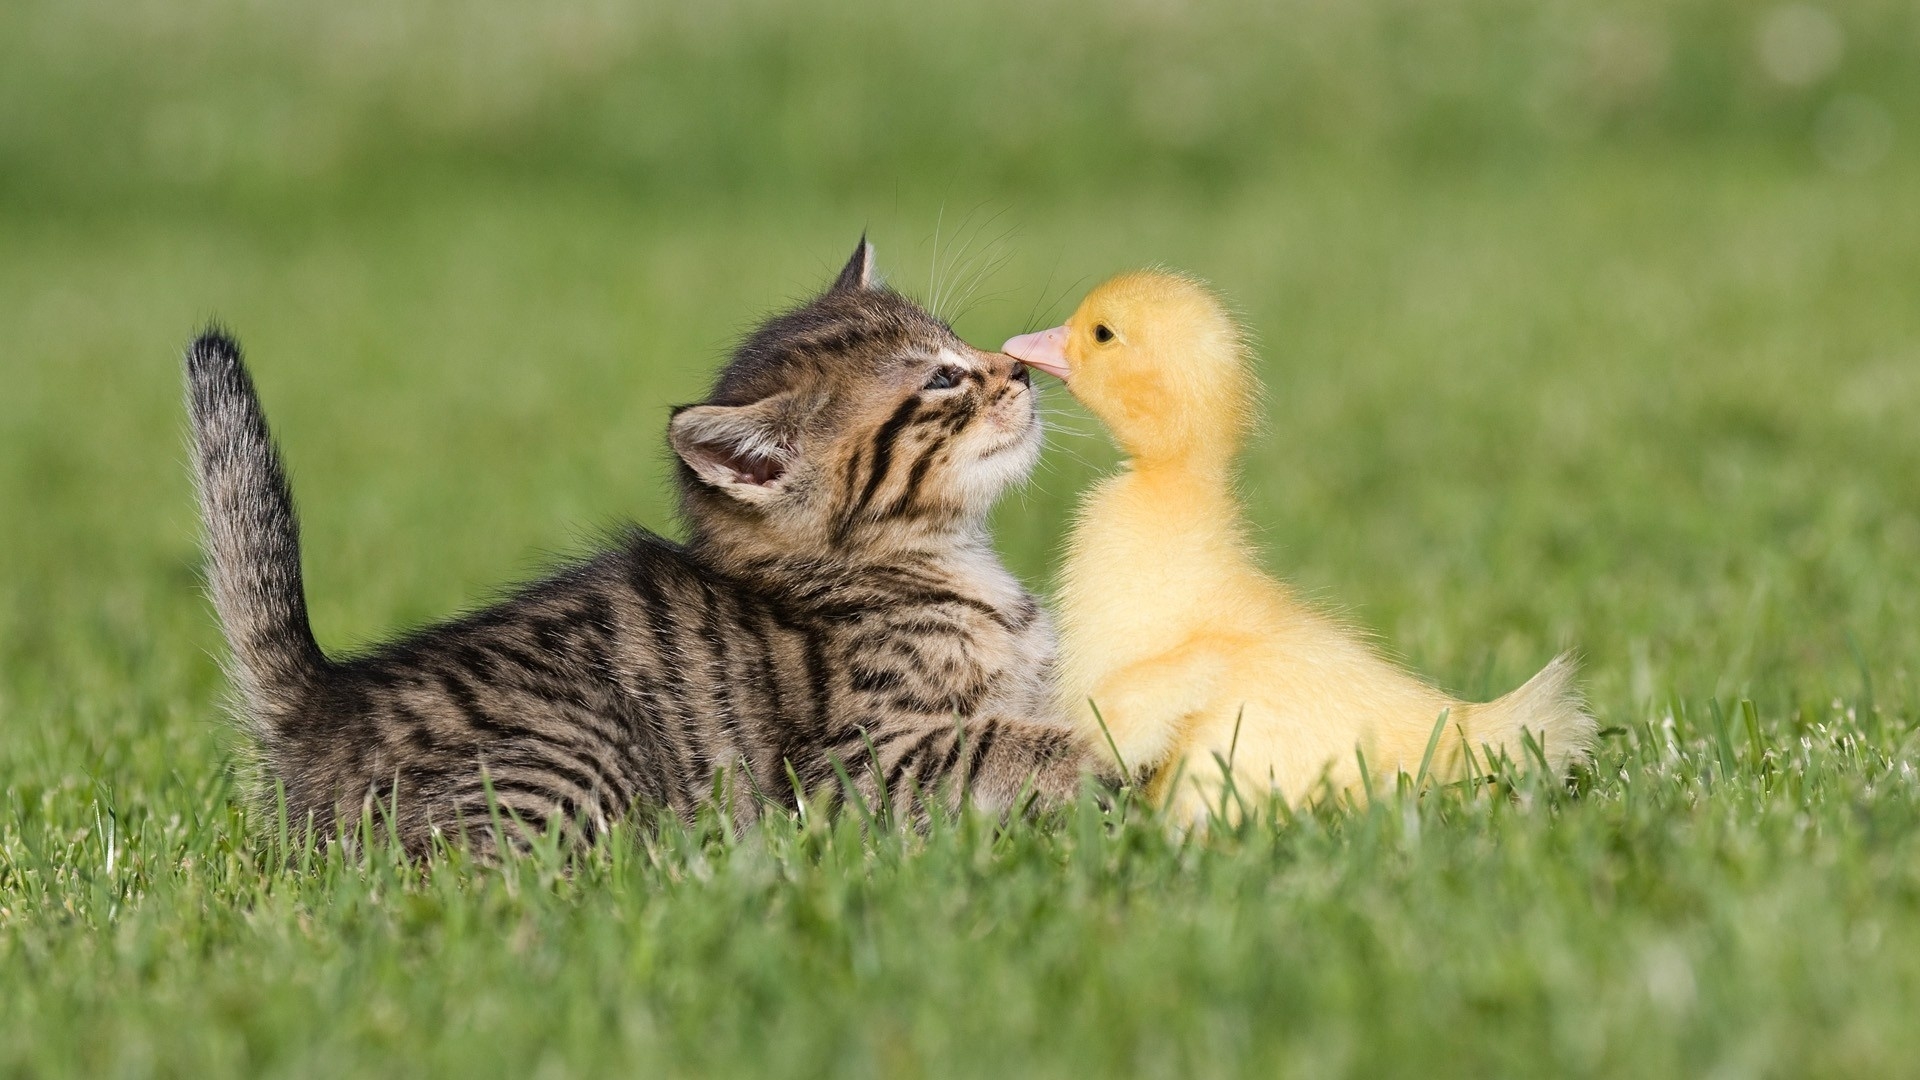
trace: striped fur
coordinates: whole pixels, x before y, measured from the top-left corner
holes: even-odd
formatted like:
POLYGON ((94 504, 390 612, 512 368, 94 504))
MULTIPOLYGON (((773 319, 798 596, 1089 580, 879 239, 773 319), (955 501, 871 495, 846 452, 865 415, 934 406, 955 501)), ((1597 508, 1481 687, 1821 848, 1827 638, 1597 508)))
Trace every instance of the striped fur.
POLYGON ((819 794, 843 798, 843 776, 867 803, 913 817, 932 798, 1008 812, 1024 796, 1064 800, 1098 764, 1053 705, 1054 634, 1042 609, 994 557, 982 522, 996 496, 1031 470, 1041 440, 1030 382, 1016 361, 972 349, 915 304, 874 283, 865 241, 833 287, 811 303, 769 321, 744 342, 704 403, 676 410, 670 429, 690 540, 683 546, 643 531, 490 607, 343 659, 324 656, 308 629, 293 502, 249 375, 231 338, 211 330, 189 348, 186 367, 213 598, 233 653, 232 672, 267 773, 283 787, 291 819, 329 835, 376 807, 410 850, 425 851, 439 832, 491 847, 496 809, 534 829, 556 823, 594 833, 628 812, 665 810, 686 819, 716 794, 736 821, 819 794))

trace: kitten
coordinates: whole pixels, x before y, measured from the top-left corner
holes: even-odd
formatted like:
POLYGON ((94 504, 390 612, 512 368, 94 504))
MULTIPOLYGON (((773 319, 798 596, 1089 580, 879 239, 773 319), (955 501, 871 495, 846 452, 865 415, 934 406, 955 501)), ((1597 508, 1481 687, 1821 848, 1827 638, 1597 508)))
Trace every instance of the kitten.
POLYGON ((811 302, 766 322, 739 347, 705 402, 675 410, 669 430, 689 540, 682 546, 634 527, 621 543, 483 610, 403 636, 352 658, 327 658, 309 630, 291 493, 238 346, 216 329, 195 340, 185 358, 212 596, 233 654, 231 669, 268 778, 282 785, 290 822, 329 835, 373 807, 411 851, 426 851, 438 831, 490 848, 493 807, 535 830, 551 823, 592 833, 637 807, 689 817, 716 793, 741 824, 766 805, 797 806, 796 790, 839 797, 842 771, 868 805, 917 815, 916 794, 1006 812, 1027 793, 1049 803, 1069 798, 1101 759, 1073 735, 1053 700, 1054 631, 1042 609, 993 555, 983 522, 990 505, 1035 466, 1042 437, 1028 371, 1013 358, 970 348, 947 325, 873 279, 872 249, 864 240, 831 288, 811 302))

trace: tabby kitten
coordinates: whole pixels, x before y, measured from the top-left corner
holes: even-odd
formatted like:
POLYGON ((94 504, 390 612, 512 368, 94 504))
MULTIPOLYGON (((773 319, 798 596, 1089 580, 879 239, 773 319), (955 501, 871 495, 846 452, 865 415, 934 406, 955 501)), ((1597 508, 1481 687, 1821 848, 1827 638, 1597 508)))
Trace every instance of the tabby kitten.
POLYGON ((345 658, 326 657, 309 630, 292 498, 250 378, 234 342, 216 329, 195 340, 185 358, 212 596, 233 654, 231 668, 267 775, 282 786, 291 823, 328 835, 372 808, 412 851, 426 850, 440 832, 491 848, 493 811, 534 830, 553 824, 594 832, 636 808, 689 816, 717 794, 735 821, 821 793, 840 798, 843 775, 870 806, 920 813, 922 797, 1009 811, 1027 792, 1046 802, 1066 799, 1100 759, 1079 743, 1053 705, 1054 632, 1040 607, 993 555, 983 523, 988 507, 1035 465, 1042 437, 1028 371, 1016 360, 970 348, 947 325, 873 279, 872 249, 864 240, 834 284, 814 301, 767 321, 738 348, 705 402, 675 410, 669 428, 689 540, 682 546, 634 527, 620 544, 484 609, 345 658))

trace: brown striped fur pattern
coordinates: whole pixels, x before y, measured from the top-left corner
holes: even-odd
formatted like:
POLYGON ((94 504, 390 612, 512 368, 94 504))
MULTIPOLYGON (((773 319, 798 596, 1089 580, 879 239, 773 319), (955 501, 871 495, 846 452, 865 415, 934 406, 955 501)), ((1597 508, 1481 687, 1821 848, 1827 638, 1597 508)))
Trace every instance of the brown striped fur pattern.
POLYGON ((923 309, 874 281, 865 240, 833 286, 816 300, 767 322, 742 344, 704 403, 677 409, 670 426, 689 538, 682 546, 635 527, 615 546, 479 611, 399 638, 353 657, 327 658, 308 627, 292 498, 249 375, 232 340, 213 330, 187 352, 188 385, 213 599, 232 650, 231 670, 266 774, 282 788, 290 821, 328 836, 373 812, 415 852, 441 834, 492 847, 491 820, 594 831, 635 810, 689 817, 714 797, 741 824, 767 806, 796 807, 797 792, 843 799, 843 776, 869 805, 915 816, 933 799, 1006 812, 1028 795, 1044 803, 1067 799, 1099 759, 1071 733, 1053 700, 1054 633, 1044 612, 993 555, 983 523, 989 506, 1036 463, 1041 436, 1027 370, 1007 356, 976 351, 923 309))

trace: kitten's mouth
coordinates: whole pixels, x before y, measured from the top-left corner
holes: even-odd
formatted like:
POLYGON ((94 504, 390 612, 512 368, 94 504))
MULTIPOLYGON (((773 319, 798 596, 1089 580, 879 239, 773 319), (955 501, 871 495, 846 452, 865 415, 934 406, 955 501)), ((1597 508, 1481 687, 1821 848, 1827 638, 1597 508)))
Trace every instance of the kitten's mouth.
POLYGON ((988 449, 980 455, 980 460, 986 460, 1016 449, 1020 449, 1038 441, 1042 429, 1036 413, 1029 411, 1026 418, 1027 422, 1018 434, 988 449))

